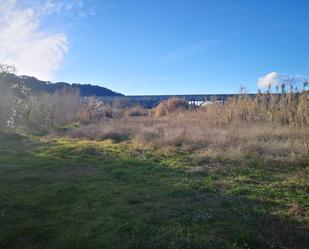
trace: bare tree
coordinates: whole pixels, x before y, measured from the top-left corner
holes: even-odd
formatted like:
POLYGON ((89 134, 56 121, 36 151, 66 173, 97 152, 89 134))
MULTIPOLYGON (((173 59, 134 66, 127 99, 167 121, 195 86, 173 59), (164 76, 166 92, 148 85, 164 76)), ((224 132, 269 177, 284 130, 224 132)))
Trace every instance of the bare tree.
POLYGON ((45 120, 50 128, 54 128, 56 124, 62 125, 71 122, 76 118, 76 114, 79 108, 80 103, 79 98, 80 94, 78 89, 65 88, 60 90, 53 93, 43 93, 38 96, 38 101, 40 106, 40 110, 45 117, 45 120))

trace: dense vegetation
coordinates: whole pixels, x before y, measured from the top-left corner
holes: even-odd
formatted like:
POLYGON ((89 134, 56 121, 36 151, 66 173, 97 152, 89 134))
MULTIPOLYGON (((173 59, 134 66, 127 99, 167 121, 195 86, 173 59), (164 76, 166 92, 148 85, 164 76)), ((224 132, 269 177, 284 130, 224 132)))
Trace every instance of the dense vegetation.
POLYGON ((22 82, 16 83, 9 81, 14 75, 6 72, 1 74, 0 95, 0 248, 38 248, 42 249, 67 248, 224 248, 309 248, 309 107, 307 82, 299 92, 291 82, 286 82, 275 92, 258 93, 255 97, 242 94, 225 102, 212 101, 201 107, 191 106, 182 99, 171 99, 161 103, 152 110, 117 102, 108 105, 93 97, 81 98, 79 89, 64 87, 56 91, 34 91, 22 82))
POLYGON ((32 77, 22 76, 16 76, 11 69, 0 65, 0 130, 7 131, 29 132, 36 133, 44 133, 49 131, 57 126, 68 124, 74 121, 88 119, 89 109, 94 110, 95 104, 91 96, 110 95, 118 96, 119 94, 103 87, 87 85, 60 83, 49 83, 38 80, 32 77))

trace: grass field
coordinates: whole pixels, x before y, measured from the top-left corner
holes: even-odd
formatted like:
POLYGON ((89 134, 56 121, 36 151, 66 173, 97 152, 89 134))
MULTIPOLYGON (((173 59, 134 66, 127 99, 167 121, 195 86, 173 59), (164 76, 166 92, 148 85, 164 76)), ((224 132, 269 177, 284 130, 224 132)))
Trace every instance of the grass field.
POLYGON ((9 135, 0 135, 0 249, 18 248, 24 249, 131 248, 264 248, 309 248, 309 172, 308 161, 284 161, 258 160, 252 155, 246 155, 240 160, 232 160, 223 157, 214 159, 205 157, 201 160, 194 160, 195 154, 184 151, 178 147, 155 149, 142 148, 132 142, 115 143, 109 140, 98 142, 87 140, 9 135))

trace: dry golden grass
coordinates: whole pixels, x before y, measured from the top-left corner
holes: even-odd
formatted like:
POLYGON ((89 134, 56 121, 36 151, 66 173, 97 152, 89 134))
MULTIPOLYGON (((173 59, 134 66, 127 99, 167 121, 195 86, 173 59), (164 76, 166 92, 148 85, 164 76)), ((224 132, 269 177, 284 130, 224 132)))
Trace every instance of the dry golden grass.
POLYGON ((122 141, 130 139, 143 147, 147 146, 157 148, 173 146, 181 147, 182 149, 197 152, 202 157, 224 157, 236 158, 245 156, 249 154, 258 157, 277 159, 296 159, 307 158, 309 155, 309 129, 305 128, 298 128, 291 126, 273 125, 269 125, 253 123, 233 122, 228 125, 215 126, 210 122, 201 118, 191 118, 198 114, 187 111, 187 112, 176 115, 159 118, 151 117, 136 117, 116 119, 107 119, 95 124, 92 124, 74 129, 70 132, 70 136, 77 137, 84 137, 92 139, 112 139, 116 141, 122 141))
POLYGON ((138 106, 130 108, 125 111, 125 115, 128 117, 137 117, 148 116, 150 112, 149 110, 138 106))
POLYGON ((309 95, 308 91, 303 90, 300 92, 295 92, 291 89, 287 94, 284 89, 284 85, 282 85, 282 90, 281 94, 268 92, 264 94, 259 93, 254 97, 245 94, 230 99, 224 103, 218 103, 206 106, 204 109, 199 109, 199 115, 210 121, 214 125, 225 125, 235 121, 246 122, 265 123, 270 124, 288 125, 300 127, 308 127, 309 123, 309 95))
POLYGON ((269 92, 265 94, 258 93, 255 97, 244 94, 224 102, 214 102, 213 104, 198 108, 189 108, 188 104, 182 99, 173 98, 162 102, 153 110, 153 116, 147 110, 140 108, 113 110, 113 112, 123 113, 119 115, 113 115, 113 118, 106 118, 82 127, 71 130, 69 135, 75 137, 84 137, 92 139, 111 139, 117 141, 130 140, 144 147, 148 146, 157 148, 177 146, 195 153, 198 161, 206 157, 226 157, 234 159, 248 155, 261 158, 282 159, 300 159, 309 157, 309 104, 307 91, 286 93, 283 84, 281 94, 273 94, 269 92))

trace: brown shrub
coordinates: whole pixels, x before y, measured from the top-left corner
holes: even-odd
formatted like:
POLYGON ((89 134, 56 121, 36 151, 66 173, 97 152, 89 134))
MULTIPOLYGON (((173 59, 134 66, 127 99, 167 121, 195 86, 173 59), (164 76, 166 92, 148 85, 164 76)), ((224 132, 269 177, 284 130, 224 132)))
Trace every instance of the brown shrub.
POLYGON ((171 98, 166 101, 163 101, 159 103, 159 105, 155 108, 154 115, 156 117, 161 117, 165 116, 169 114, 172 114, 183 111, 187 109, 188 109, 189 105, 186 100, 172 97, 174 98, 171 98))
POLYGON ((174 97, 169 99, 168 99, 166 103, 167 108, 167 112, 170 114, 181 111, 188 109, 189 106, 187 101, 185 99, 175 98, 174 97))
POLYGON ((125 111, 125 113, 127 117, 139 117, 148 116, 149 114, 149 110, 141 107, 133 107, 129 109, 125 111))
POLYGON ((162 117, 167 115, 168 114, 167 109, 166 102, 160 102, 158 106, 154 109, 154 116, 157 117, 162 117))
POLYGON ((68 132, 69 136, 76 138, 84 138, 100 140, 109 139, 113 140, 117 142, 123 141, 128 139, 130 135, 130 133, 127 127, 123 126, 122 127, 120 123, 111 122, 107 122, 106 124, 103 122, 99 122, 101 123, 86 125, 82 127, 74 129, 68 132))

